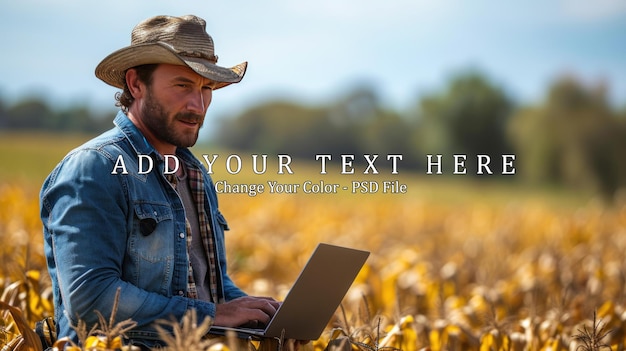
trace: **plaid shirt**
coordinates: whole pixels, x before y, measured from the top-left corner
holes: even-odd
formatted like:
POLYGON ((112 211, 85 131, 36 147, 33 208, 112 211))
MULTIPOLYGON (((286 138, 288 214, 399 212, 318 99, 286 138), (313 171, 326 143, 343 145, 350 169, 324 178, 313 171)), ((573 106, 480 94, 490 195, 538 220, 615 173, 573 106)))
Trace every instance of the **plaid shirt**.
MULTIPOLYGON (((219 303, 216 255, 215 243, 210 227, 209 216, 205 210, 205 190, 201 171, 190 164, 185 164, 186 170, 188 174, 187 178, 191 192, 192 199, 196 206, 198 217, 200 233, 205 253, 208 258, 209 287, 212 302, 219 303)), ((193 268, 189 258, 188 283, 187 295, 191 298, 198 298, 197 290, 193 273, 193 268)), ((186 219, 187 249, 188 257, 191 250, 192 240, 192 232, 190 223, 186 219)), ((165 176, 175 189, 178 181, 174 175, 167 175, 165 176)))

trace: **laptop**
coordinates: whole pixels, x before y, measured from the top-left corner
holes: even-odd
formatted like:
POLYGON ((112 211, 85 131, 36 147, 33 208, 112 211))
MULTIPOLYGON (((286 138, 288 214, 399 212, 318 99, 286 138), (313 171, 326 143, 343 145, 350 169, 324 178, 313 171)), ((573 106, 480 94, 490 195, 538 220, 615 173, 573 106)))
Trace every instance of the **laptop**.
POLYGON ((236 327, 236 328, 216 326, 211 327, 207 334, 225 335, 229 331, 235 332, 239 338, 280 338, 302 340, 314 340, 318 339, 340 304, 369 255, 369 252, 322 243, 320 243, 312 254, 299 276, 275 314, 264 328, 259 329, 236 327))

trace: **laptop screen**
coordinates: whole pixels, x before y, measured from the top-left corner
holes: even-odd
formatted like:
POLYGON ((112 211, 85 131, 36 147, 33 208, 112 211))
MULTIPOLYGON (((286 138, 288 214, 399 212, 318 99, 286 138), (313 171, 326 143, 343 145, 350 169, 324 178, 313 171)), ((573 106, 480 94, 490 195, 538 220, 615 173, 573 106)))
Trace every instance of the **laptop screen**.
POLYGON ((265 329, 260 331, 238 328, 226 328, 213 326, 208 333, 223 334, 227 330, 233 330, 241 337, 252 335, 263 337, 280 337, 284 334, 285 339, 308 340, 314 340, 318 339, 340 304, 368 257, 370 252, 323 243, 320 243, 311 256, 278 310, 265 329))

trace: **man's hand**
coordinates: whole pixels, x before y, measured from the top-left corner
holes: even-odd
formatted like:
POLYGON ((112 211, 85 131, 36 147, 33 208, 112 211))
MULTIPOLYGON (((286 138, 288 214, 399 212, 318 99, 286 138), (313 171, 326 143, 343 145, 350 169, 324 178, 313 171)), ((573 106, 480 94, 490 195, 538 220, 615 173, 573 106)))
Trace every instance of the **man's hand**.
POLYGON ((261 297, 245 296, 220 304, 216 304, 216 313, 214 323, 215 325, 229 327, 236 327, 254 321, 264 324, 268 323, 280 305, 280 303, 272 298, 266 297, 261 297))

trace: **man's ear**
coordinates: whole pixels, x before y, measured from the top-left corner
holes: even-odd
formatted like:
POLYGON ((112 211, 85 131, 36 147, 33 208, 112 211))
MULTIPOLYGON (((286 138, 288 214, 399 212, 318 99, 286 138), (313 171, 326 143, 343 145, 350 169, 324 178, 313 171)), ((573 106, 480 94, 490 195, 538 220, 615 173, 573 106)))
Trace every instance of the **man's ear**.
POLYGON ((135 99, 141 98, 144 94, 146 86, 139 78, 137 72, 134 68, 131 68, 126 71, 125 77, 128 88, 130 93, 133 97, 135 99))

